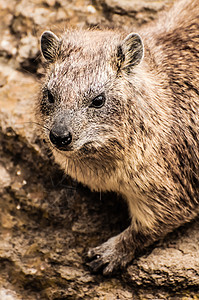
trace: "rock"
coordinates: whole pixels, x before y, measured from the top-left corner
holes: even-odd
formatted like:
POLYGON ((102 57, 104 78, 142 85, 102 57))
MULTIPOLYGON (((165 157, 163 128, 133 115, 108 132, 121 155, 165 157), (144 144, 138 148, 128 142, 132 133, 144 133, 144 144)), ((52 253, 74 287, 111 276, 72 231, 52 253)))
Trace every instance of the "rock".
POLYGON ((134 1, 128 0, 121 1, 117 0, 95 0, 94 2, 97 8, 101 10, 106 18, 113 27, 117 27, 122 26, 126 28, 140 26, 156 18, 158 12, 164 9, 165 7, 170 5, 174 1, 172 0, 159 1, 135 0, 134 1))
POLYGON ((156 17, 156 13, 171 1, 135 1, 132 8, 132 1, 103 0, 51 1, 2 1, 0 3, 0 33, 1 37, 0 46, 0 238, 0 299, 6 300, 31 299, 139 299, 199 299, 198 289, 199 285, 198 243, 199 239, 199 221, 197 220, 179 229, 149 249, 124 270, 109 278, 91 274, 85 262, 85 254, 89 247, 95 246, 121 231, 129 224, 128 211, 124 202, 115 195, 93 193, 65 176, 53 160, 51 155, 37 135, 40 125, 34 123, 33 109, 38 90, 42 69, 39 58, 39 36, 44 29, 54 29, 57 34, 66 26, 93 27, 139 26, 156 17))
POLYGON ((0 189, 4 187, 8 187, 9 186, 11 182, 11 178, 10 178, 9 174, 6 169, 3 165, 3 164, 0 163, 0 189))
POLYGON ((165 240, 164 244, 156 248, 149 254, 142 257, 128 268, 128 273, 133 281, 142 286, 147 285, 163 286, 167 288, 172 288, 172 290, 181 288, 194 287, 192 286, 199 287, 199 261, 198 257, 199 249, 199 218, 190 225, 185 226, 178 231, 178 235, 174 234, 170 234, 165 240))
POLYGON ((19 299, 15 292, 11 292, 10 290, 7 290, 3 288, 1 289, 0 290, 0 299, 5 300, 17 300, 19 299))

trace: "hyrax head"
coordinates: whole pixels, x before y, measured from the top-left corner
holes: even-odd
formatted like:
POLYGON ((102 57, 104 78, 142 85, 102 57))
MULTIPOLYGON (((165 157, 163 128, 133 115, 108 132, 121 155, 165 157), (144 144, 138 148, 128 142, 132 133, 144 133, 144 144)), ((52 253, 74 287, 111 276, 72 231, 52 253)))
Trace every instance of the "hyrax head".
MULTIPOLYGON (((42 95, 39 101, 38 109, 39 120, 43 125, 45 135, 54 150, 68 157, 75 156, 90 156, 102 153, 102 149, 115 149, 114 151, 119 153, 123 147, 125 131, 125 107, 128 96, 125 88, 135 68, 141 62, 143 55, 143 46, 140 36, 136 34, 129 34, 124 40, 121 36, 121 34, 110 31, 68 31, 59 39, 54 33, 47 31, 41 35, 41 51, 45 59, 48 66, 44 83, 42 89, 42 95)), ((115 156, 115 152, 111 155, 115 156)))

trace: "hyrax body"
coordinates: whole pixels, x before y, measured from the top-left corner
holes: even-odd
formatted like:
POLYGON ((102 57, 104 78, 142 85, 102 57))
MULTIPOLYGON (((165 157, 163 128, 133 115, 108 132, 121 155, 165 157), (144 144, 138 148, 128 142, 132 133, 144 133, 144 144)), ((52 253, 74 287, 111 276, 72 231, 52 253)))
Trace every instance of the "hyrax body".
POLYGON ((37 106, 37 115, 39 123, 43 125, 43 134, 48 141, 56 160, 67 173, 93 190, 102 191, 114 191, 122 195, 128 203, 132 221, 130 226, 118 236, 113 237, 103 244, 89 251, 90 265, 94 271, 103 268, 106 275, 118 267, 125 266, 141 250, 180 225, 194 218, 197 214, 199 206, 199 4, 198 0, 182 1, 174 3, 174 7, 154 24, 137 33, 128 34, 120 31, 78 30, 66 31, 60 39, 51 32, 44 32, 41 38, 41 50, 48 65, 40 99, 37 106))

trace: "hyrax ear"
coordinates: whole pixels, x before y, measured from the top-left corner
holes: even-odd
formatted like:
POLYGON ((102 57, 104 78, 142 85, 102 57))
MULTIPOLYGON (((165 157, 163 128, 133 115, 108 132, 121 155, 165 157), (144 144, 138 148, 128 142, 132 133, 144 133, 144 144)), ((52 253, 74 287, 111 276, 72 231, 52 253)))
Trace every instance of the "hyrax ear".
POLYGON ((41 51, 44 57, 47 61, 51 63, 52 62, 55 60, 58 50, 60 42, 59 38, 52 32, 50 31, 45 31, 41 36, 41 51))
POLYGON ((124 39, 122 43, 118 48, 118 66, 121 70, 125 70, 129 74, 133 68, 134 67, 140 63, 143 57, 144 51, 144 47, 141 38, 138 34, 132 33, 131 33, 124 39))

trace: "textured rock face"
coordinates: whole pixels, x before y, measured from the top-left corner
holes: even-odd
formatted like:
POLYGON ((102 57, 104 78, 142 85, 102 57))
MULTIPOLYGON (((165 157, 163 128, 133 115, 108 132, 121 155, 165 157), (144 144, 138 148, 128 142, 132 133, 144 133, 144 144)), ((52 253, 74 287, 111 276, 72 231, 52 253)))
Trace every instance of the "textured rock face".
POLYGON ((110 278, 105 278, 100 275, 91 275, 84 260, 84 255, 88 248, 99 244, 125 228, 129 222, 127 209, 124 202, 113 194, 102 195, 93 193, 67 178, 54 163, 51 156, 37 136, 38 125, 33 123, 33 107, 42 70, 40 63, 39 40, 40 33, 46 29, 54 29, 57 33, 67 26, 99 26, 103 27, 130 26, 139 26, 156 17, 156 12, 164 8, 165 4, 172 1, 113 1, 109 0, 83 1, 15 1, 0 1, 0 108, 0 274, 0 299, 5 300, 32 299, 177 299, 199 299, 199 221, 197 220, 170 234, 165 240, 158 243, 149 249, 125 270, 110 278))

